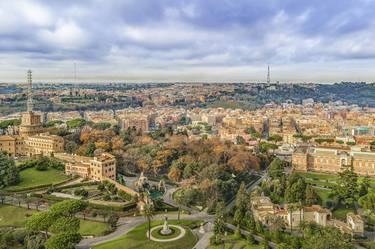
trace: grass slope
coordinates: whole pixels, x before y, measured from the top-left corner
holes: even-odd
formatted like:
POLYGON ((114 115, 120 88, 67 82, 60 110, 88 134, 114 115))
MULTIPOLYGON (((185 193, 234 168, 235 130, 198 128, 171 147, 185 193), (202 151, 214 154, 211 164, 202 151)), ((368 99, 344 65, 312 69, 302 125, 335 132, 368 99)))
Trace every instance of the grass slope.
MULTIPOLYGON (((31 216, 31 214, 37 211, 33 210, 29 210, 25 208, 7 205, 0 205, 0 227, 24 227, 27 217, 31 216)), ((109 227, 109 225, 105 223, 85 220, 81 220, 80 223, 80 231, 79 229, 81 235, 88 235, 99 236, 103 234, 109 227)))
POLYGON ((69 177, 65 175, 63 171, 61 171, 51 168, 45 171, 39 171, 34 168, 30 168, 23 170, 20 172, 20 176, 21 182, 15 186, 11 186, 4 189, 7 190, 15 190, 43 185, 48 184, 57 184, 69 179, 69 177))

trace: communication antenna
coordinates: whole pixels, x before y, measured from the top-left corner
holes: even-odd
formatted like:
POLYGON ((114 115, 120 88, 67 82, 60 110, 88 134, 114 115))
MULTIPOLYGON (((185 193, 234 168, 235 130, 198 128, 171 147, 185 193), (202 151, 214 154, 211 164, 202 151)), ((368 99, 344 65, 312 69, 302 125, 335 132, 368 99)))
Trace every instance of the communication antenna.
POLYGON ((27 72, 27 76, 28 92, 27 106, 27 110, 28 112, 32 112, 33 110, 33 101, 32 94, 33 96, 32 89, 32 72, 33 71, 29 70, 27 72))
POLYGON ((77 83, 77 74, 76 67, 76 63, 74 63, 74 83, 77 83))

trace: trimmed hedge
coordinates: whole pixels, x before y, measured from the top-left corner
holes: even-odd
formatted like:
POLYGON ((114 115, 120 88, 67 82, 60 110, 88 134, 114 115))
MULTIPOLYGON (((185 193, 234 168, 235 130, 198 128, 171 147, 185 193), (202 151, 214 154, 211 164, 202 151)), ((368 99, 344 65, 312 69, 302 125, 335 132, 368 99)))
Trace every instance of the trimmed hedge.
POLYGON ((46 188, 59 186, 64 184, 76 178, 71 178, 57 184, 46 184, 30 187, 19 188, 17 189, 12 190, 12 189, 6 191, 9 192, 16 193, 21 192, 35 190, 41 190, 46 188))

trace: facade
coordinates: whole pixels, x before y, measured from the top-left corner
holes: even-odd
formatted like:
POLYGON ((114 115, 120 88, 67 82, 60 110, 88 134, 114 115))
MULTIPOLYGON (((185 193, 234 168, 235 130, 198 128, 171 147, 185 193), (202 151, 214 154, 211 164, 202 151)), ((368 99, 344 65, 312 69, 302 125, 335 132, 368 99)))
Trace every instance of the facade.
POLYGON ((13 136, 5 135, 4 136, 0 136, 0 151, 4 151, 8 153, 10 155, 14 157, 22 156, 24 152, 24 141, 21 137, 17 136, 13 136))
POLYGON ((64 139, 61 137, 54 135, 50 135, 47 133, 44 133, 36 135, 27 137, 25 140, 25 151, 27 156, 42 155, 47 156, 51 156, 55 153, 59 153, 64 151, 64 139))
POLYGON ((346 233, 352 235, 358 235, 362 236, 364 233, 364 223, 360 215, 356 215, 352 213, 347 213, 347 221, 343 222, 332 218, 332 214, 330 210, 324 208, 319 205, 314 205, 295 210, 294 208, 290 208, 290 205, 286 204, 283 210, 278 204, 273 204, 270 198, 265 196, 251 197, 251 208, 255 220, 258 221, 267 226, 271 225, 269 222, 270 218, 278 217, 284 220, 286 228, 299 227, 302 222, 313 222, 324 227, 327 226, 333 226, 339 229, 342 233, 346 233))
POLYGON ((337 173, 343 171, 349 167, 353 167, 354 172, 362 176, 375 176, 375 152, 367 152, 348 150, 344 149, 326 148, 299 148, 293 152, 292 159, 292 165, 294 170, 301 171, 312 171, 332 173, 337 173))
POLYGON ((109 180, 116 181, 116 160, 114 156, 108 153, 104 153, 98 156, 94 157, 84 157, 78 156, 61 153, 54 156, 66 162, 65 167, 65 173, 68 175, 77 175, 83 178, 90 179, 96 181, 100 181, 109 180))
POLYGON ((137 130, 143 131, 144 132, 149 131, 150 126, 149 128, 150 121, 149 117, 146 115, 129 115, 129 116, 122 118, 120 122, 121 126, 122 129, 126 130, 129 128, 133 128, 133 127, 137 130))
POLYGON ((21 136, 23 137, 27 137, 31 136, 36 135, 43 132, 44 130, 41 121, 41 116, 37 114, 36 115, 33 111, 29 111, 29 112, 22 113, 20 129, 19 130, 21 136))

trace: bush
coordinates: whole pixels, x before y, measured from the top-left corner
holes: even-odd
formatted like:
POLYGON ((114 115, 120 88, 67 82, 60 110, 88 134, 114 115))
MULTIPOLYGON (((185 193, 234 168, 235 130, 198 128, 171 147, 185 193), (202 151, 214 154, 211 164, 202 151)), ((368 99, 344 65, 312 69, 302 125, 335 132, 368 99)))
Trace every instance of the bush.
POLYGON ((247 237, 247 241, 249 245, 253 245, 257 243, 253 235, 254 234, 249 234, 247 237))
POLYGON ((74 195, 79 196, 87 197, 88 195, 88 191, 83 188, 79 188, 79 189, 74 190, 74 195))
POLYGON ((44 171, 48 169, 48 165, 46 164, 37 164, 35 167, 35 169, 40 171, 44 171))

